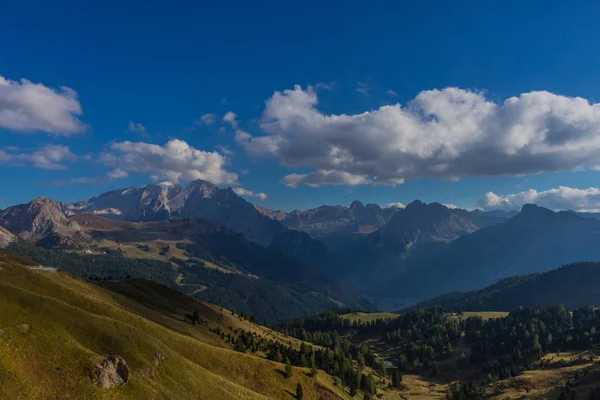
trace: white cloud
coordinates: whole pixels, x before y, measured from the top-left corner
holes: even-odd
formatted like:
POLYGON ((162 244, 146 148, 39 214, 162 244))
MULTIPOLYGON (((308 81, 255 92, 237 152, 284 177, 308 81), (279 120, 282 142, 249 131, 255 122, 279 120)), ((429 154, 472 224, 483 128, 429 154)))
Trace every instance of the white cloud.
POLYGON ((0 163, 4 163, 16 166, 31 166, 36 168, 54 170, 62 170, 68 168, 64 163, 76 161, 78 157, 70 151, 69 147, 61 145, 47 145, 30 153, 25 153, 21 152, 17 153, 0 150, 0 163))
POLYGON ((195 122, 196 125, 203 125, 210 126, 215 124, 217 115, 213 113, 206 113, 201 116, 200 119, 195 122))
POLYGON ((555 210, 568 210, 597 212, 600 211, 600 189, 593 187, 582 189, 562 186, 544 191, 538 191, 534 189, 512 194, 504 195, 498 195, 492 192, 488 192, 484 197, 478 201, 478 206, 484 210, 518 210, 525 204, 536 204, 540 206, 555 210))
POLYGON ((390 97, 396 97, 399 95, 396 92, 390 89, 386 91, 386 94, 390 97))
POLYGON ((41 84, 33 83, 25 79, 18 81, 7 80, 0 75, 0 128, 23 132, 43 131, 59 135, 67 136, 82 132, 86 129, 86 125, 78 119, 83 113, 77 94, 73 89, 63 86, 58 89, 49 88, 41 84))
POLYGON ((119 168, 112 170, 107 173, 107 176, 112 179, 118 179, 125 178, 129 176, 129 173, 119 168))
POLYGON ((233 188, 233 190, 236 194, 240 196, 251 197, 255 197, 261 200, 266 200, 268 196, 264 193, 256 193, 250 190, 247 190, 239 187, 237 188, 233 188))
POLYGON ((453 204, 443 203, 442 205, 449 209, 458 209, 461 207, 457 207, 459 206, 453 204))
POLYGON ((223 117, 223 121, 224 121, 230 124, 235 129, 237 129, 238 125, 238 123, 236 119, 238 115, 231 111, 228 111, 223 117))
POLYGON ((233 152, 229 146, 225 145, 218 145, 217 148, 218 151, 222 154, 226 156, 230 156, 233 155, 233 152))
POLYGON ((313 187, 317 187, 321 185, 356 185, 366 183, 368 182, 363 176, 355 175, 342 171, 323 170, 319 170, 311 174, 290 174, 284 177, 283 182, 288 186, 294 188, 301 184, 304 184, 313 187))
POLYGON ((545 92, 531 92, 512 97, 499 104, 487 100, 482 93, 454 88, 424 91, 405 106, 396 104, 357 114, 324 114, 317 109, 318 100, 316 92, 309 86, 306 90, 297 85, 294 89, 276 93, 267 101, 261 123, 264 135, 256 137, 241 131, 236 132, 236 141, 254 156, 271 156, 287 167, 309 167, 315 171, 305 175, 291 174, 283 180, 292 186, 307 182, 314 186, 324 184, 355 184, 375 183, 392 185, 402 183, 404 179, 431 177, 443 179, 458 179, 464 176, 510 176, 576 169, 595 169, 600 167, 600 104, 591 104, 583 98, 572 98, 545 92))
POLYGON ((397 208, 401 209, 405 208, 405 205, 403 203, 399 202, 393 202, 384 206, 384 208, 397 208))
POLYGON ((330 91, 334 89, 336 82, 334 81, 330 82, 321 82, 316 84, 315 87, 317 89, 322 89, 330 91))
POLYGON ((174 182, 201 179, 210 181, 216 184, 235 184, 237 180, 237 174, 229 172, 224 169, 227 163, 227 159, 217 152, 209 152, 196 149, 192 147, 185 141, 174 139, 168 142, 163 146, 141 142, 131 142, 127 141, 114 143, 110 146, 110 151, 104 153, 101 157, 102 163, 127 172, 147 173, 155 176, 160 180, 166 179, 174 182))
POLYGON ((146 129, 141 123, 134 123, 133 121, 129 121, 128 126, 128 131, 141 137, 147 138, 148 136, 146 129))

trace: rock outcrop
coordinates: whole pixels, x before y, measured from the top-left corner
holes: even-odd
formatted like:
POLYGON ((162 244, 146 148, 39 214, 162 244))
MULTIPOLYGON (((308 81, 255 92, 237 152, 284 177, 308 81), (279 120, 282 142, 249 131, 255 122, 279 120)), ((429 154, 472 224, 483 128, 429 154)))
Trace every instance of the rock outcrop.
POLYGON ((9 246, 15 239, 15 236, 4 228, 0 227, 0 248, 5 248, 9 246))
POLYGON ((130 372, 128 367, 124 359, 117 355, 113 355, 106 358, 95 366, 91 374, 92 382, 100 388, 103 389, 110 389, 119 386, 125 385, 129 382, 130 372))
POLYGON ((0 212, 0 226, 23 239, 36 243, 43 241, 52 241, 58 244, 63 241, 71 241, 86 240, 85 235, 81 230, 78 224, 69 220, 63 211, 59 203, 44 197, 38 197, 30 202, 23 204, 10 207, 0 212))

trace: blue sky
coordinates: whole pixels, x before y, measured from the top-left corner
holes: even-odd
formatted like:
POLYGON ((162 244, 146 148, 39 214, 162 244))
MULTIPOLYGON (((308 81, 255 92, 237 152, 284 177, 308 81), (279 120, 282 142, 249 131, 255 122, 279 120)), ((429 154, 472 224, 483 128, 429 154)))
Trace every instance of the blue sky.
POLYGON ((307 208, 325 204, 348 204, 354 199, 381 204, 419 199, 475 208, 482 198, 488 207, 513 208, 527 199, 558 208, 600 209, 600 193, 590 189, 599 186, 594 140, 600 133, 594 104, 600 100, 598 2, 458 2, 301 2, 115 2, 25 1, 4 3, 0 37, 0 76, 5 77, 5 91, 0 85, 0 173, 4 189, 0 194, 0 208, 42 195, 65 201, 81 200, 107 190, 171 178, 185 181, 201 176, 269 197, 247 199, 271 208, 307 208), (475 118, 481 104, 496 104, 484 121, 475 118), (404 117, 417 118, 422 130, 406 132, 404 117), (467 116, 453 114, 461 104, 473 105, 467 116), (515 95, 521 101, 509 110, 501 104, 515 95), (429 93, 409 109, 407 104, 425 90, 429 93), (533 91, 548 91, 544 96, 518 97, 533 91), (590 103, 573 105, 569 98, 578 96, 590 103), (48 95, 49 103, 36 103, 38 94, 48 95), (523 126, 532 130, 530 136, 514 130, 523 126), (222 120, 228 111, 236 114, 235 120, 222 120), (533 197, 518 193, 531 189, 537 190, 533 197), (284 90, 278 102, 265 103, 284 90), (481 132, 484 137, 475 144, 470 140, 481 132), (384 106, 402 104, 388 113, 384 106), (502 145, 488 144, 506 136, 502 145), (156 151, 169 153, 166 162, 156 151), (165 150, 167 142, 177 139, 177 143, 165 150), (500 198, 484 198, 491 191, 500 198), (552 104, 549 110, 539 111, 545 104, 552 104), (185 161, 176 157, 186 151, 185 161), (443 104, 452 112, 443 114, 443 104))

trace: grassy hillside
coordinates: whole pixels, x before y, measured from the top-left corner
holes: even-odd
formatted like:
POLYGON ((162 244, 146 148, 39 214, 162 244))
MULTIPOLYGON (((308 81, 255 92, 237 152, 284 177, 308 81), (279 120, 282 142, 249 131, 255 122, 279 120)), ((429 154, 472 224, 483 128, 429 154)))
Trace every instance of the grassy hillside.
MULTIPOLYGON (((170 258, 166 259, 149 251, 139 251, 152 255, 144 258, 136 258, 126 257, 119 251, 96 252, 91 254, 51 250, 34 246, 20 240, 8 245, 10 251, 32 259, 38 264, 57 266, 70 273, 83 278, 106 279, 130 277, 147 279, 170 286, 195 297, 229 308, 254 315, 258 320, 272 322, 303 315, 308 315, 343 306, 360 306, 364 303, 355 295, 346 291, 310 272, 301 277, 304 267, 282 255, 263 249, 251 244, 244 252, 240 251, 235 257, 250 253, 247 263, 251 263, 259 268, 274 270, 279 266, 283 269, 290 268, 295 276, 287 281, 281 276, 284 272, 269 274, 272 278, 238 272, 248 269, 247 265, 237 269, 238 273, 223 272, 222 268, 230 268, 238 263, 231 262, 227 264, 221 263, 221 258, 211 258, 220 265, 212 266, 208 258, 210 254, 228 254, 218 251, 203 254, 203 261, 189 253, 197 254, 203 252, 196 245, 192 248, 186 247, 186 259, 170 258)), ((235 241, 225 241, 218 246, 233 254, 229 259, 234 261, 235 241), (227 250, 227 243, 233 246, 227 250)), ((243 241, 241 234, 234 237, 243 241)), ((173 251, 183 251, 175 246, 173 251)), ((143 238, 141 232, 138 241, 143 238)), ((128 235, 136 236, 135 232, 128 235)), ((238 242, 241 246, 245 242, 238 242)))
POLYGON ((355 321, 368 322, 374 321, 378 319, 390 319, 397 318, 398 314, 391 313, 387 312, 375 312, 371 313, 361 312, 354 312, 350 313, 341 315, 341 318, 350 320, 351 322, 355 321))
POLYGON ((306 399, 346 399, 343 389, 332 385, 332 378, 323 373, 312 379, 303 368, 295 368, 291 379, 283 378, 283 365, 253 355, 236 352, 217 335, 209 330, 219 327, 225 330, 241 325, 266 335, 270 333, 267 329, 236 318, 231 313, 208 304, 202 304, 163 286, 139 280, 129 280, 98 285, 76 279, 62 272, 35 271, 24 268, 30 261, 0 253, 0 395, 2 399, 266 399, 292 398, 289 393, 295 393, 297 383, 302 383, 306 399), (102 390, 93 385, 89 373, 106 355, 120 355, 128 364, 131 375, 129 383, 123 387, 102 390), (196 309, 205 323, 194 326, 184 322, 184 312, 196 309), (154 372, 154 378, 149 377, 149 367, 154 372))

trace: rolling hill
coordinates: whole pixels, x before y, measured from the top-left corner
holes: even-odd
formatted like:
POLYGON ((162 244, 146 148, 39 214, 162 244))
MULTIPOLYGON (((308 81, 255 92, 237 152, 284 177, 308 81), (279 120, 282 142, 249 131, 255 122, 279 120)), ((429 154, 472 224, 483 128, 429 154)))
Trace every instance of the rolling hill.
POLYGON ((333 386, 333 379, 322 371, 315 377, 310 377, 307 369, 293 368, 291 379, 283 376, 284 365, 253 354, 233 351, 233 345, 214 332, 236 336, 240 329, 276 341, 285 340, 280 335, 215 306, 198 302, 169 288, 143 280, 128 280, 95 284, 76 279, 63 272, 36 271, 23 268, 31 262, 0 251, 0 383, 0 398, 7 399, 183 399, 240 399, 257 400, 290 398, 299 382, 302 386, 305 399, 339 400, 348 398, 342 388, 333 386), (184 322, 184 314, 197 311, 201 322, 195 325, 184 322))

